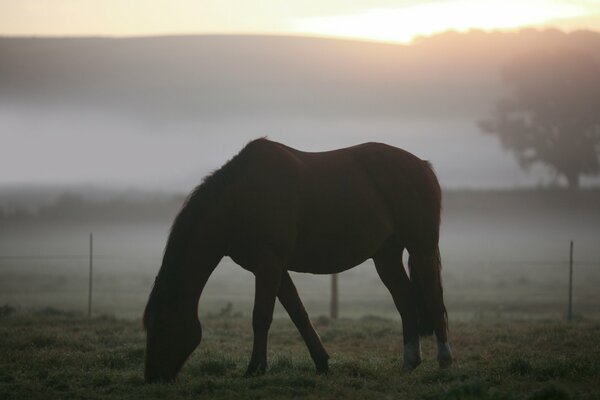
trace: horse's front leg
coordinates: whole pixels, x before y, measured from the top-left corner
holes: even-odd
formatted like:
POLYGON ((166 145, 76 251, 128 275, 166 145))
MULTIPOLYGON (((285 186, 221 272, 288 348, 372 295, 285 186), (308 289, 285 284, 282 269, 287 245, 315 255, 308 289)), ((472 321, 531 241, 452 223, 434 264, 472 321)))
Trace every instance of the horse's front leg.
POLYGON ((255 275, 255 298, 252 323, 254 336, 252 355, 246 373, 247 376, 264 374, 267 368, 267 343, 268 333, 272 320, 275 301, 279 288, 284 265, 279 258, 269 253, 261 256, 258 264, 253 271, 255 275))

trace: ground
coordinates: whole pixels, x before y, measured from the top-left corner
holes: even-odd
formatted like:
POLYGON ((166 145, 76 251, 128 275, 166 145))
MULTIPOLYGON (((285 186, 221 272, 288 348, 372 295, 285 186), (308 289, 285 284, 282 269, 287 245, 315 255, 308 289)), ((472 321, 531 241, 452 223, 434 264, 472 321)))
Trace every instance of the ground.
POLYGON ((251 351, 251 326, 249 318, 227 314, 203 317, 204 339, 182 370, 176 383, 146 385, 143 380, 144 334, 140 322, 109 317, 88 318, 51 310, 35 313, 18 313, 0 318, 0 399, 75 398, 96 399, 182 398, 239 399, 287 398, 332 399, 408 398, 429 399, 600 399, 600 347, 596 345, 600 332, 600 322, 581 320, 572 323, 546 320, 488 320, 458 321, 451 324, 451 342, 455 355, 455 365, 448 371, 440 371, 435 360, 435 343, 431 338, 423 341, 424 363, 411 374, 401 370, 401 329, 399 321, 374 317, 333 321, 323 317, 316 319, 315 324, 331 356, 330 374, 317 375, 299 334, 286 318, 275 319, 271 330, 269 348, 270 369, 264 377, 244 378, 243 374, 251 351))

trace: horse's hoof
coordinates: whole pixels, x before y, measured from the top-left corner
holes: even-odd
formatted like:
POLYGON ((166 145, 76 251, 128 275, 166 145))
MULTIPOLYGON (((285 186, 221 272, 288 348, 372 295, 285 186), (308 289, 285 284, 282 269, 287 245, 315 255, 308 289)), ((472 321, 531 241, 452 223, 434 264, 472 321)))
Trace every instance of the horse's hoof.
POLYGON ((329 370, 328 360, 326 359, 322 361, 315 362, 316 369, 318 374, 326 374, 330 371, 329 370))
POLYGON ((444 357, 442 358, 438 358, 438 362, 440 370, 441 369, 449 369, 451 366, 453 362, 452 357, 444 357))
POLYGON ((441 369, 447 369, 451 367, 453 360, 452 353, 449 346, 447 342, 442 344, 438 344, 438 357, 437 355, 439 367, 441 369))
POLYGON ((258 370, 254 371, 247 370, 244 375, 244 377, 256 377, 265 375, 265 371, 258 370))
POLYGON ((261 364, 253 365, 249 365, 246 371, 244 376, 247 377, 261 376, 265 374, 267 368, 266 364, 260 363, 261 364))
POLYGON ((410 361, 405 360, 403 364, 403 370, 408 372, 412 371, 418 367, 421 363, 422 362, 420 358, 419 359, 410 361))
POLYGON ((422 363, 421 354, 421 348, 418 339, 413 341, 407 342, 404 345, 404 352, 403 371, 411 371, 418 367, 422 363))

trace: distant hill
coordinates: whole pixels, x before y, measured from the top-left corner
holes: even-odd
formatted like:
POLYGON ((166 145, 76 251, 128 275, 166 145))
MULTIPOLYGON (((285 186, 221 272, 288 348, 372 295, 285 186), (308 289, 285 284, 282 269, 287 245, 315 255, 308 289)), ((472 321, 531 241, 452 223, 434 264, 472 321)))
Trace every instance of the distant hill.
POLYGON ((485 113, 502 88, 498 75, 502 65, 519 53, 548 49, 575 48, 600 55, 600 34, 591 32, 564 33, 554 30, 541 31, 525 30, 518 33, 448 33, 421 39, 411 46, 340 40, 294 37, 252 36, 181 36, 112 39, 104 38, 0 38, 0 103, 33 108, 80 107, 112 114, 134 115, 140 113, 150 119, 208 119, 226 116, 279 115, 295 114, 328 117, 351 115, 365 116, 450 117, 478 118, 485 113))

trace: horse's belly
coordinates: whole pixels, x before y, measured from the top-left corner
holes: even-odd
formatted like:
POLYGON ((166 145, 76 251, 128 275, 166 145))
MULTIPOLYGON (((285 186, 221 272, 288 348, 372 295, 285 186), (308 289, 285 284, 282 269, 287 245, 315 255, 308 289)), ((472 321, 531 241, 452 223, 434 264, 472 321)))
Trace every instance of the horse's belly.
POLYGON ((384 241, 392 234, 391 230, 385 229, 373 232, 367 229, 354 235, 349 232, 342 232, 336 237, 321 237, 317 235, 311 239, 300 241, 291 258, 288 268, 293 271, 320 274, 328 274, 341 272, 354 267, 373 257, 384 241))
POLYGON ((314 259, 309 261, 304 260, 299 262, 292 263, 288 268, 288 270, 301 273, 322 274, 330 274, 339 273, 350 269, 360 264, 371 257, 365 257, 367 258, 358 259, 351 261, 335 263, 314 259))

